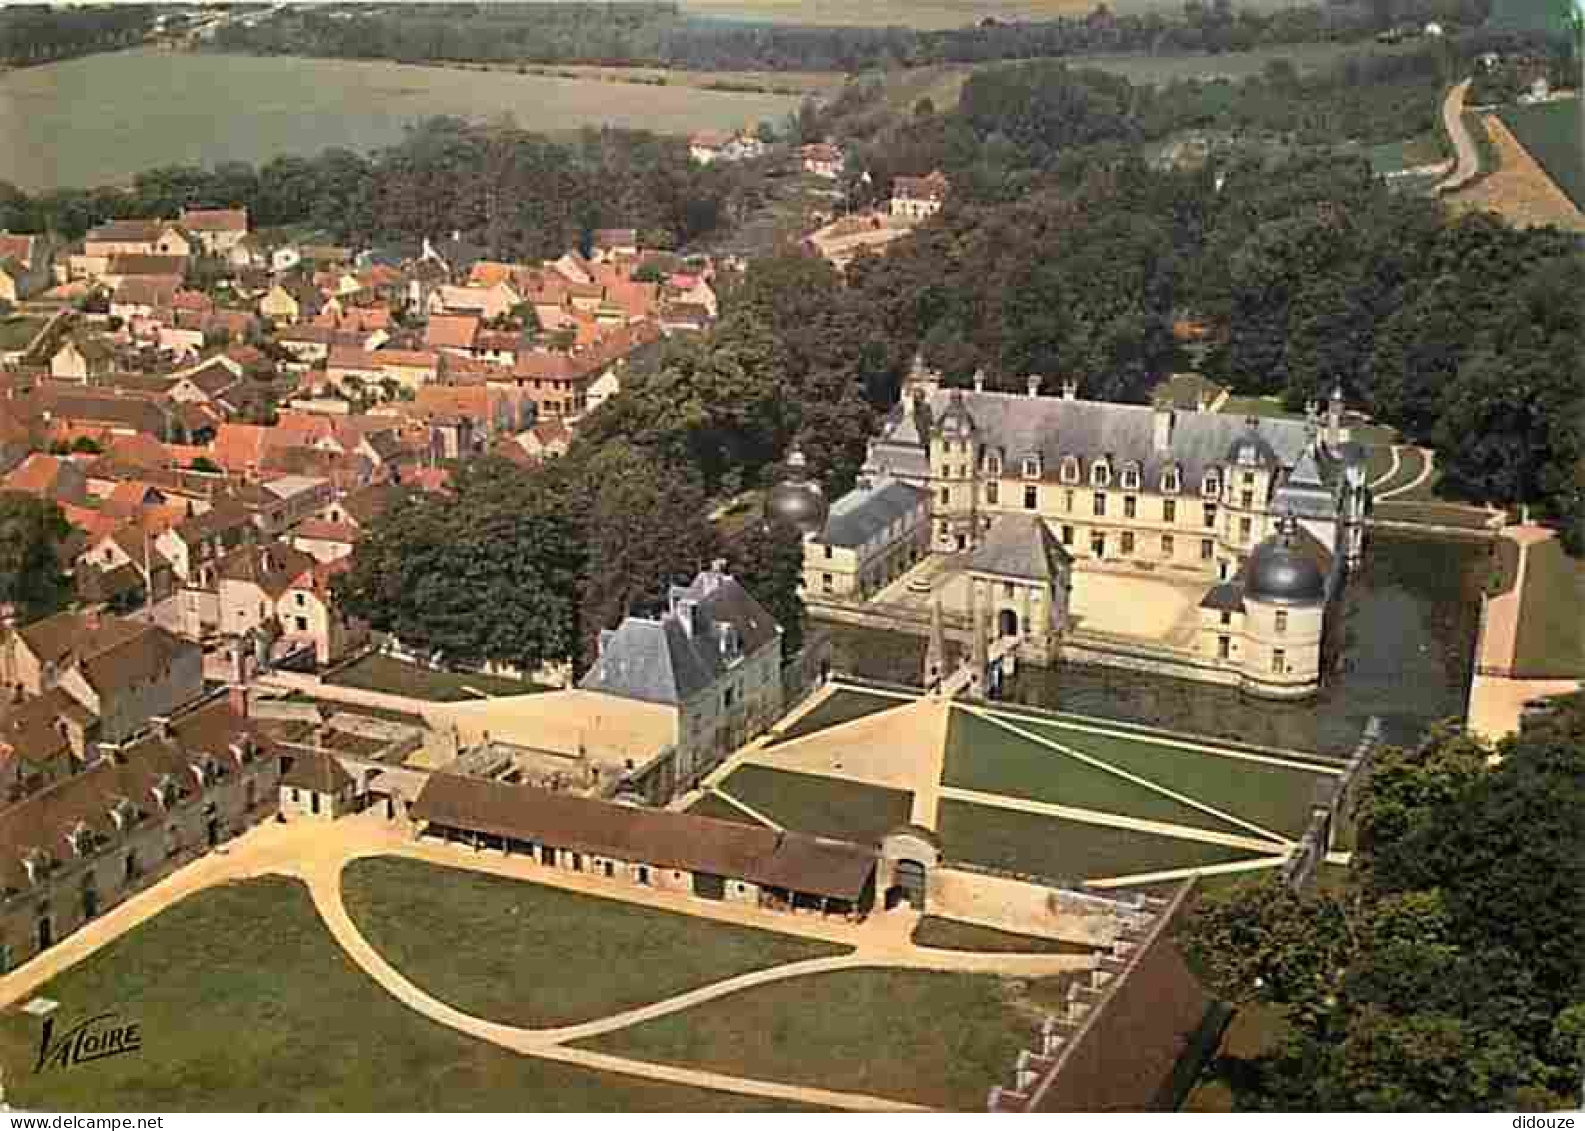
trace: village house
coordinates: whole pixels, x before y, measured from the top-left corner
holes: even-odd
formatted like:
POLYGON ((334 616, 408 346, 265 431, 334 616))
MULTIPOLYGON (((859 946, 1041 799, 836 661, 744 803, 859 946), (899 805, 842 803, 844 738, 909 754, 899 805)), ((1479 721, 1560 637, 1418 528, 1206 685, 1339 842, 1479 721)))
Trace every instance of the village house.
POLYGON ((110 315, 127 323, 142 319, 150 319, 170 307, 182 281, 179 276, 131 276, 122 280, 113 290, 109 306, 110 315))
POLYGON ((54 943, 192 859, 276 812, 280 763, 272 745, 254 730, 237 704, 234 700, 214 702, 154 724, 144 736, 125 746, 102 748, 103 755, 82 770, 0 810, 0 969, 8 969, 47 950, 54 943))
POLYGON ((637 257, 640 251, 637 229, 631 228, 597 229, 592 234, 590 243, 591 249, 590 257, 594 262, 602 263, 617 259, 627 259, 637 257))
POLYGON ((249 223, 247 209, 184 209, 178 219, 179 226, 194 237, 202 248, 211 255, 226 256, 248 237, 249 223))
POLYGON ((580 684, 583 689, 665 705, 678 710, 673 790, 680 792, 691 787, 730 752, 762 731, 779 716, 782 703, 781 666, 781 629, 768 612, 717 560, 687 587, 671 587, 668 609, 657 618, 627 616, 617 628, 600 632, 598 657, 580 684))
POLYGON ((297 278, 276 282, 259 301, 258 310, 260 315, 278 325, 292 325, 312 319, 320 313, 324 306, 324 297, 319 290, 307 282, 297 278))
POLYGON ((271 542, 241 546, 221 560, 217 567, 220 632, 228 636, 243 636, 256 629, 277 630, 277 604, 296 579, 316 564, 312 558, 283 543, 271 542))
POLYGON ((480 328, 480 318, 472 315, 432 315, 426 325, 423 343, 426 349, 467 357, 473 356, 480 328))
POLYGON ((717 162, 739 162, 764 156, 766 145, 756 137, 746 133, 728 134, 717 131, 701 131, 690 138, 690 155, 697 164, 708 165, 717 162))
POLYGON ((87 384, 101 382, 113 372, 115 353, 110 344, 102 339, 93 337, 77 338, 73 337, 65 340, 50 358, 50 374, 53 379, 87 384))
POLYGON ((845 157, 840 147, 827 143, 811 143, 803 147, 800 153, 802 169, 806 173, 826 179, 833 180, 840 179, 845 169, 845 157))
POLYGON ((331 820, 356 810, 358 803, 357 782, 334 755, 322 750, 297 749, 287 757, 287 766, 279 783, 279 812, 287 819, 331 820))
POLYGON ((64 503, 84 504, 88 499, 87 477, 83 467, 74 460, 35 452, 25 457, 3 480, 4 490, 29 494, 39 498, 64 503))
POLYGON ((332 579, 348 566, 346 561, 320 562, 305 553, 292 549, 303 568, 276 600, 276 615, 284 637, 290 644, 311 647, 317 665, 327 666, 353 653, 368 642, 368 626, 344 615, 334 607, 331 592, 332 579))
POLYGON ((53 281, 52 270, 52 245, 46 237, 0 231, 0 299, 13 304, 32 297, 49 287, 53 281))
POLYGON ((9 805, 77 772, 96 755, 96 717, 58 687, 35 697, 14 698, 0 707, 0 806, 9 805))
POLYGON ((135 278, 180 279, 185 275, 187 260, 179 256, 139 254, 122 254, 112 256, 108 259, 98 281, 115 290, 124 280, 135 278))
POLYGON ((88 260, 107 261, 116 255, 150 255, 187 257, 193 254, 194 244, 177 225, 160 220, 128 219, 110 221, 89 231, 83 241, 83 257, 88 260))
POLYGON ((941 209, 950 191, 950 183, 944 174, 937 170, 924 177, 898 176, 894 181, 890 210, 892 217, 916 221, 921 221, 936 215, 941 209))

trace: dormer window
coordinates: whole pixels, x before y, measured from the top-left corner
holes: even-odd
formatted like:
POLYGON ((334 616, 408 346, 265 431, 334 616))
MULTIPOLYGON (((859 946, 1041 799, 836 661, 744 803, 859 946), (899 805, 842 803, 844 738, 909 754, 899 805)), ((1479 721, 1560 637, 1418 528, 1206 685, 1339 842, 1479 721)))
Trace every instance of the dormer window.
POLYGON ((1135 490, 1140 486, 1140 471, 1138 465, 1131 463, 1123 468, 1121 475, 1121 484, 1124 489, 1135 490))
POLYGON ((1099 487, 1109 486, 1111 481, 1111 468, 1109 463, 1103 459, 1093 464, 1091 470, 1091 485, 1099 487))
POLYGON ((93 842, 93 832, 84 821, 78 820, 66 835, 66 839, 74 854, 79 857, 87 856, 92 850, 93 842))
POLYGON ((986 455, 986 469, 989 474, 995 476, 1000 476, 1002 472, 1002 459, 999 453, 993 452, 986 455))
POLYGON ((155 801, 161 808, 170 809, 178 799, 179 791, 176 781, 170 774, 162 774, 151 787, 151 793, 155 801))
POLYGON ((1220 494, 1221 481, 1217 471, 1213 470, 1206 473, 1202 485, 1202 493, 1207 497, 1214 497, 1220 494))
POLYGON ((1169 467, 1163 470, 1161 477, 1161 491, 1165 494, 1175 494, 1181 490, 1181 475, 1179 469, 1175 467, 1169 467))
POLYGON ((1025 456, 1022 461, 1022 474, 1025 479, 1038 479, 1041 474, 1041 462, 1039 456, 1025 456))
POLYGON ((120 798, 110 808, 110 816, 118 831, 125 831, 135 824, 138 816, 136 806, 127 798, 120 798))
POLYGON ((1063 460, 1061 471, 1061 478, 1063 483, 1077 483, 1079 479, 1079 467, 1078 460, 1070 455, 1063 460))

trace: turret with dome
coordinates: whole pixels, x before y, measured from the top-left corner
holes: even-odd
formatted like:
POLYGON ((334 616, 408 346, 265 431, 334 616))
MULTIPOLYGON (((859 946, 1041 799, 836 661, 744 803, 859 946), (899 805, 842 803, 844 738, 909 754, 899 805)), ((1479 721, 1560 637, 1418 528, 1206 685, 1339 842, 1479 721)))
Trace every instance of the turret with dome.
POLYGON ((807 460, 796 443, 785 460, 786 473, 783 479, 772 487, 764 505, 764 516, 767 521, 787 523, 806 535, 818 533, 825 526, 829 505, 821 485, 810 479, 807 470, 807 460))

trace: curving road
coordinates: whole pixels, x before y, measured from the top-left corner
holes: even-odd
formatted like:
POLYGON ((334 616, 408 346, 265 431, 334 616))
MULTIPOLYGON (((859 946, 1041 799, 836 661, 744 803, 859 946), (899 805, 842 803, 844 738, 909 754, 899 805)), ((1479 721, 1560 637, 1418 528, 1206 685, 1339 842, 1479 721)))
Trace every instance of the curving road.
POLYGON ((1479 155, 1474 141, 1463 123, 1464 104, 1472 80, 1466 79, 1450 88, 1443 104, 1443 118, 1446 131, 1454 143, 1457 159, 1453 169, 1433 190, 1438 194, 1454 191, 1464 186, 1479 173, 1479 155))

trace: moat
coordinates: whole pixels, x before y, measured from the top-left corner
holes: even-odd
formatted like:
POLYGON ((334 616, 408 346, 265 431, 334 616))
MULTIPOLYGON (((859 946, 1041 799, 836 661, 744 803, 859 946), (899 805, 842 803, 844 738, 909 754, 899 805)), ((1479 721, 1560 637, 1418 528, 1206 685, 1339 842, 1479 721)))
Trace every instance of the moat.
MULTIPOLYGON (((1381 717, 1388 742, 1412 744, 1436 721, 1465 714, 1478 627, 1480 595, 1491 571, 1491 544, 1483 540, 1408 537, 1375 531, 1365 567, 1351 581, 1346 600, 1342 664, 1315 699, 1295 704, 1257 700, 1230 689, 1105 667, 1064 664, 1050 670, 1024 666, 1010 682, 1005 700, 1270 746, 1342 755, 1354 746, 1369 716, 1381 717)), ((834 669, 873 679, 913 685, 920 681, 925 639, 848 626, 822 625, 831 633, 834 669)))

